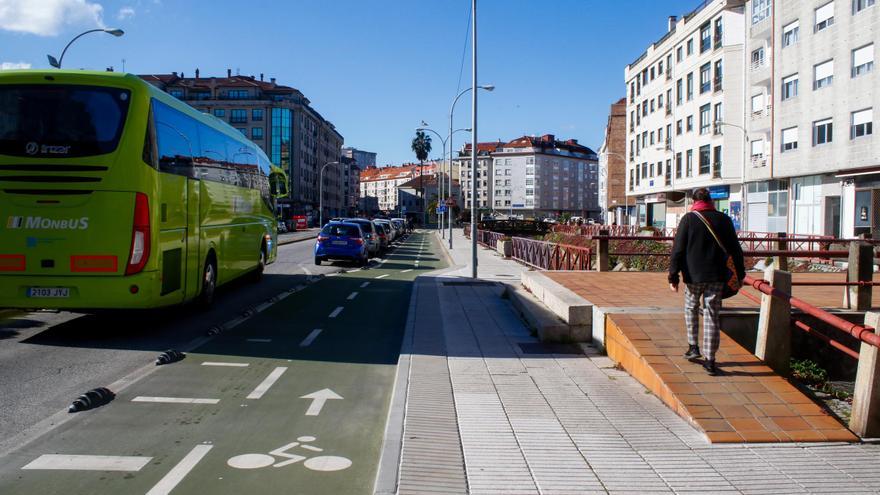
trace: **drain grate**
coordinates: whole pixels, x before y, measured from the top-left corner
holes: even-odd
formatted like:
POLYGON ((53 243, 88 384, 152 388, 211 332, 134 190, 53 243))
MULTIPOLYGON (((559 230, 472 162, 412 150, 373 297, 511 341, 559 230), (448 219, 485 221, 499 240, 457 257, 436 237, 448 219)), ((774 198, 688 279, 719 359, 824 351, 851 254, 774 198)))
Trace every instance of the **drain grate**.
POLYGON ((492 286, 496 284, 494 282, 486 281, 452 281, 450 282, 441 282, 445 286, 492 286))
POLYGON ((518 343, 519 346, 524 354, 582 354, 578 346, 571 344, 549 343, 518 343))

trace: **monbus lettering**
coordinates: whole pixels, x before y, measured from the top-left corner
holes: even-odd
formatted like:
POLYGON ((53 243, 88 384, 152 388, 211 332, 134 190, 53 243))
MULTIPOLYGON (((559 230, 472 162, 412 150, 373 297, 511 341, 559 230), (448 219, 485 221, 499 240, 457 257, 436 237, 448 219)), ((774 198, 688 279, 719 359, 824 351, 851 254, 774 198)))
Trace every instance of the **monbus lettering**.
POLYGON ((36 216, 36 217, 24 217, 23 227, 19 221, 17 228, 47 230, 87 230, 90 217, 86 217, 63 219, 53 219, 36 216))

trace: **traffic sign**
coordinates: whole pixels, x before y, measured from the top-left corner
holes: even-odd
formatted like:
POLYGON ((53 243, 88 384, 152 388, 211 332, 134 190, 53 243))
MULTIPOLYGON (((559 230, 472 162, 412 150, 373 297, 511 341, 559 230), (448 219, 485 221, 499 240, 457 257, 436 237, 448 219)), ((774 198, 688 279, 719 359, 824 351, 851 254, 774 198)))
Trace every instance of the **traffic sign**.
POLYGON ((449 210, 448 209, 446 205, 441 205, 436 208, 436 212, 439 213, 445 213, 449 210))

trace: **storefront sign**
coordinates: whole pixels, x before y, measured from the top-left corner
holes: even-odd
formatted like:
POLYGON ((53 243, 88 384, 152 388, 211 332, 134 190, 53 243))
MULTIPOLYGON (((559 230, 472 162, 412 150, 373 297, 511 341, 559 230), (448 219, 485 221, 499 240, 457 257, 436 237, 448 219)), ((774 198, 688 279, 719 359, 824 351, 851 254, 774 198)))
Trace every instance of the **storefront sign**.
POLYGON ((666 201, 666 193, 659 193, 657 194, 646 195, 644 199, 645 203, 660 203, 666 201))
POLYGON ((730 194, 730 185, 724 185, 722 186, 711 186, 708 188, 711 198, 715 200, 720 199, 725 199, 729 198, 730 194))

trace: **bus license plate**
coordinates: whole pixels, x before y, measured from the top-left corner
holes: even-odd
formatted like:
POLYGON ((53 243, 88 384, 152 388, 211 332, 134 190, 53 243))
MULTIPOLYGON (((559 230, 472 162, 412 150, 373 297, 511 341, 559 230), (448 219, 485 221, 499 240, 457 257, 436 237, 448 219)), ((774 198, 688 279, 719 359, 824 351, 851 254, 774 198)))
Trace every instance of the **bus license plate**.
POLYGON ((37 298, 69 298, 69 288, 51 287, 53 288, 39 287, 32 287, 28 289, 28 297, 37 298))

